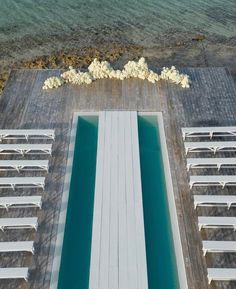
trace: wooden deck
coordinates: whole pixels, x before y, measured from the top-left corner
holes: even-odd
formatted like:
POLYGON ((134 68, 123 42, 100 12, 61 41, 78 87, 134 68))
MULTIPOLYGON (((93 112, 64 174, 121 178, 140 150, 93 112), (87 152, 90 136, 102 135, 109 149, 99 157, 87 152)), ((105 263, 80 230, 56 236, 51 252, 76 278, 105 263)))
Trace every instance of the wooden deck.
MULTIPOLYGON (((0 289, 48 289, 50 281, 58 221, 61 204, 61 199, 67 159, 72 113, 78 111, 123 110, 152 111, 163 111, 164 122, 176 203, 179 221, 188 281, 190 289, 207 289, 206 262, 202 254, 201 239, 197 226, 197 215, 194 210, 193 201, 188 185, 183 142, 181 132, 181 127, 198 126, 236 125, 236 90, 230 75, 222 68, 188 68, 183 71, 189 74, 193 82, 190 89, 184 89, 171 83, 163 82, 154 85, 145 81, 137 80, 126 80, 122 82, 117 80, 103 80, 97 81, 88 86, 77 87, 70 85, 66 85, 56 90, 46 91, 41 90, 44 81, 47 77, 61 73, 57 70, 21 70, 12 72, 0 102, 0 128, 48 128, 56 130, 56 137, 50 162, 49 174, 47 175, 42 210, 32 209, 24 209, 0 210, 0 217, 32 217, 37 216, 39 220, 39 227, 37 232, 12 232, 0 233, 0 241, 31 240, 35 240, 35 255, 19 254, 2 254, 0 263, 1 267, 14 266, 27 266, 31 267, 29 282, 19 281, 1 281, 0 289)), ((229 268, 233 261, 236 267, 236 261, 234 257, 226 257, 223 253, 220 257, 207 259, 209 267, 221 266, 223 261, 229 268)), ((234 289, 236 283, 224 284, 212 282, 211 288, 224 289, 234 289)), ((231 231, 224 233, 224 238, 230 240, 236 239, 236 234, 231 231)), ((1 192, 2 196, 13 195, 11 191, 5 190, 1 192)), ((25 195, 32 193, 20 191, 25 195)), ((27 172, 21 172, 23 176, 27 172)), ((230 211, 233 215, 236 211, 230 211)), ((222 234, 217 236, 218 240, 222 234)))

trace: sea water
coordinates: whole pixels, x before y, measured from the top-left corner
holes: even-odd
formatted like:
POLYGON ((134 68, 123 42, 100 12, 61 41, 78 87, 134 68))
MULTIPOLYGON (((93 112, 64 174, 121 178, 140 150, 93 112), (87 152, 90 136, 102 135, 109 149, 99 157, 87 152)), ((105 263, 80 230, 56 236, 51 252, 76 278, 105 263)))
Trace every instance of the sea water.
POLYGON ((202 0, 19 0, 0 0, 0 59, 7 56, 15 58, 30 54, 34 55, 87 46, 94 46, 98 44, 115 43, 151 46, 160 43, 167 43, 173 39, 177 39, 183 36, 191 38, 195 33, 202 33, 213 41, 220 42, 224 45, 229 41, 235 40, 236 32, 236 0, 214 0, 210 1, 202 0))

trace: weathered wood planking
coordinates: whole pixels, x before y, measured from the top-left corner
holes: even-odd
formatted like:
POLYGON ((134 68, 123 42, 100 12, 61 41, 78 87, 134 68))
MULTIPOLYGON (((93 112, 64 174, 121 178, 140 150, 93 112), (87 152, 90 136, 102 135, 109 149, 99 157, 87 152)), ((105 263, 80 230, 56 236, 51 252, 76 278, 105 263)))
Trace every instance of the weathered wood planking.
MULTIPOLYGON (((90 278, 89 283, 90 288, 99 288, 99 280, 100 276, 99 275, 100 247, 101 235, 101 227, 102 211, 101 209, 103 201, 103 184, 102 179, 103 181, 104 165, 104 157, 101 153, 97 154, 96 167, 95 191, 94 196, 94 202, 93 221, 92 238, 93 238, 91 246, 91 250, 90 273, 90 278)), ((105 129, 105 113, 99 113, 98 136, 97 151, 105 151, 105 141, 104 137, 105 129)))
POLYGON ((141 183, 138 141, 137 116, 137 112, 126 112, 108 111, 99 113, 99 139, 97 157, 97 162, 95 193, 94 215, 92 239, 90 278, 89 289, 131 288, 148 288, 147 279, 147 270, 144 231, 141 183))

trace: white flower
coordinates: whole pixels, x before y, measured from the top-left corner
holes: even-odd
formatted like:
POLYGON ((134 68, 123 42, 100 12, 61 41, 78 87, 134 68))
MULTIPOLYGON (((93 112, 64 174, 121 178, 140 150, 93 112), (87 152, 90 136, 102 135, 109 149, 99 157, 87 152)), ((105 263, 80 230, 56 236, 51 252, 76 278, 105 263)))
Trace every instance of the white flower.
POLYGON ((93 79, 92 75, 88 72, 82 72, 78 70, 77 72, 75 68, 74 70, 73 67, 69 67, 69 70, 63 73, 61 76, 65 81, 70 83, 79 85, 84 84, 88 84, 92 83, 93 79))
POLYGON ((130 61, 124 66, 123 70, 114 70, 111 66, 109 62, 105 61, 99 61, 95 58, 88 68, 88 72, 82 72, 73 68, 72 66, 69 66, 69 70, 64 72, 60 77, 52 77, 46 80, 44 83, 43 89, 55 88, 61 86, 65 82, 79 85, 84 84, 89 84, 93 81, 97 79, 112 78, 123 80, 129 78, 138 78, 143 80, 147 80, 152 83, 158 82, 161 79, 170 81, 174 83, 179 84, 184 88, 190 88, 190 80, 187 74, 180 74, 178 70, 177 71, 174 65, 170 68, 163 67, 160 75, 149 69, 147 63, 143 57, 136 61, 130 61))
POLYGON ((44 83, 43 88, 44 90, 48 89, 57 88, 61 86, 64 82, 64 80, 60 77, 51 77, 47 79, 46 79, 44 83))
POLYGON ((95 80, 96 79, 111 78, 110 76, 114 71, 114 70, 111 66, 109 62, 105 61, 99 61, 95 58, 91 64, 89 65, 88 69, 91 74, 95 80))
POLYGON ((178 70, 176 70, 175 66, 173 66, 170 68, 163 67, 162 71, 161 72, 161 76, 160 74, 161 79, 165 80, 169 80, 174 83, 179 84, 184 88, 189 88, 190 86, 190 81, 189 76, 184 74, 180 74, 178 70))

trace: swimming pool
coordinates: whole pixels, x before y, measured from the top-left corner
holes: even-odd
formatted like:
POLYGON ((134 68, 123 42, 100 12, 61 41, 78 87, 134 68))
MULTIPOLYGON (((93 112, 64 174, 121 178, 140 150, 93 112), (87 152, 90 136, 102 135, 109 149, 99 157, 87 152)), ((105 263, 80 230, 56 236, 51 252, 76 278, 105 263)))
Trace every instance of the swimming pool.
POLYGON ((154 116, 138 116, 139 138, 141 169, 143 203, 145 229, 146 251, 149 289, 179 289, 179 284, 177 275, 175 255, 174 252, 170 219, 168 207, 168 201, 166 191, 164 171, 157 118, 154 116))
MULTIPOLYGON (((138 128, 143 206, 146 251, 148 284, 148 289, 187 289, 187 283, 179 231, 167 150, 163 122, 161 113, 138 113, 138 128)), ((70 148, 73 152, 72 160, 69 164, 67 196, 67 211, 64 215, 64 226, 63 235, 59 239, 61 243, 57 258, 56 267, 54 261, 52 282, 49 289, 89 289, 89 277, 92 231, 96 165, 97 141, 99 122, 98 113, 83 114, 83 115, 74 114, 73 129, 70 148)))

